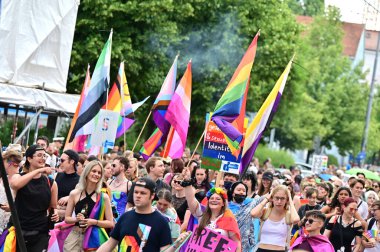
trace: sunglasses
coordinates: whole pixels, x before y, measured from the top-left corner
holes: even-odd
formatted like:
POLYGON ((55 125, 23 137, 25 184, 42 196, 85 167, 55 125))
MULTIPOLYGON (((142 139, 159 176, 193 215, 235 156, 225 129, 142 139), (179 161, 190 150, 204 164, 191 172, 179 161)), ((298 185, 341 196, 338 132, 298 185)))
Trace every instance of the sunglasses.
POLYGON ((309 224, 313 224, 313 223, 318 221, 311 219, 305 219, 304 221, 305 225, 308 221, 309 224))
POLYGON ((349 208, 351 212, 355 212, 359 210, 356 208, 349 208))
POLYGON ((174 180, 172 181, 176 184, 181 184, 182 181, 180 180, 174 180))
POLYGON ((63 163, 67 160, 65 159, 60 159, 62 164, 63 163))

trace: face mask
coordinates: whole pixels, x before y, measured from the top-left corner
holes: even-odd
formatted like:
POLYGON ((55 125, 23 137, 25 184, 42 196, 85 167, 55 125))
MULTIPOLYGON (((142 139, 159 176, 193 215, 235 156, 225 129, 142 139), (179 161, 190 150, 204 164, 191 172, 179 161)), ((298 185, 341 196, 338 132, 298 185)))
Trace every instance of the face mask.
POLYGON ((233 183, 234 182, 228 181, 224 181, 224 188, 228 191, 231 187, 233 183))
POLYGON ((239 204, 243 202, 246 198, 246 196, 244 195, 236 195, 232 198, 234 198, 235 202, 239 204))

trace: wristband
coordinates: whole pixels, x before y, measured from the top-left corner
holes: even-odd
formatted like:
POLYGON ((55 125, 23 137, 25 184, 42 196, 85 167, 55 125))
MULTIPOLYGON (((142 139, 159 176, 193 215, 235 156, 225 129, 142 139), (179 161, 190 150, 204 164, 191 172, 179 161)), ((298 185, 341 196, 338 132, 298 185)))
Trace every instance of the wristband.
POLYGON ((192 183, 193 185, 192 180, 184 180, 179 184, 183 187, 187 187, 192 185, 192 183))

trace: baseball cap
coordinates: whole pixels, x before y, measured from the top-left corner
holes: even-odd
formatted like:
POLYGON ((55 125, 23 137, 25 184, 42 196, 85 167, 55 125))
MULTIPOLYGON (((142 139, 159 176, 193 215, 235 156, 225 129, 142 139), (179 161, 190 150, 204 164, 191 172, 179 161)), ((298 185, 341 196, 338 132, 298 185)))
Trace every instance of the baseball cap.
POLYGON ((65 150, 63 153, 67 155, 70 159, 74 160, 75 164, 77 164, 78 163, 80 158, 79 157, 78 153, 75 151, 71 149, 67 149, 69 150, 65 150))
POLYGON ((143 187, 149 189, 153 194, 156 190, 156 183, 152 180, 148 178, 140 178, 135 182, 135 186, 138 186, 143 187))
POLYGON ((268 171, 266 172, 264 172, 262 176, 262 179, 267 179, 273 181, 273 173, 268 171))
POLYGON ((53 141, 59 141, 63 142, 64 141, 64 137, 55 137, 54 136, 53 141))
POLYGON ((36 152, 41 150, 45 151, 45 149, 39 145, 35 144, 33 145, 32 145, 26 150, 25 155, 26 160, 25 162, 25 166, 28 167, 30 166, 29 162, 27 158, 29 157, 33 157, 33 156, 36 152))

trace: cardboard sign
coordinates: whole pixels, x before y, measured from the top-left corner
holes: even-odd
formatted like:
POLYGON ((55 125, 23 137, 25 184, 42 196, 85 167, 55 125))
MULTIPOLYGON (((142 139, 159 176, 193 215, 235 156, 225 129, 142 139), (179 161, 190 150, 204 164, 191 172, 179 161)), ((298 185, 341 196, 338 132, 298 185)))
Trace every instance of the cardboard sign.
POLYGON ((206 117, 206 131, 204 140, 204 144, 202 156, 202 162, 201 164, 202 168, 226 172, 230 173, 239 174, 240 163, 241 159, 241 152, 237 158, 232 154, 227 142, 223 133, 215 123, 209 120, 209 113, 206 117))
POLYGON ((119 112, 109 111, 111 110, 105 110, 101 109, 99 113, 98 121, 93 134, 92 133, 91 142, 91 146, 102 146, 105 148, 111 148, 114 146, 117 129, 118 126, 119 112))
POLYGON ((314 155, 312 161, 312 171, 315 173, 319 173, 323 171, 326 171, 327 169, 328 160, 328 156, 322 155, 314 155))
POLYGON ((211 252, 235 252, 237 248, 237 243, 229 238, 211 230, 207 228, 203 229, 199 238, 197 235, 197 225, 195 230, 189 240, 185 252, 200 252, 198 251, 206 252, 210 251, 211 252))

